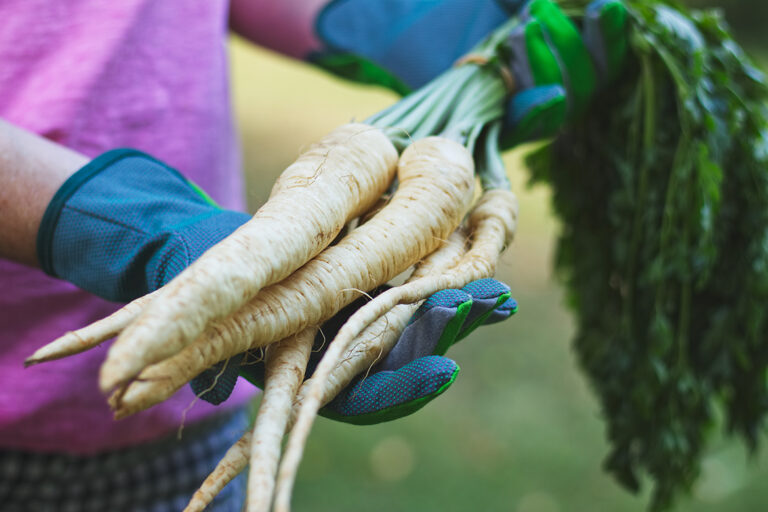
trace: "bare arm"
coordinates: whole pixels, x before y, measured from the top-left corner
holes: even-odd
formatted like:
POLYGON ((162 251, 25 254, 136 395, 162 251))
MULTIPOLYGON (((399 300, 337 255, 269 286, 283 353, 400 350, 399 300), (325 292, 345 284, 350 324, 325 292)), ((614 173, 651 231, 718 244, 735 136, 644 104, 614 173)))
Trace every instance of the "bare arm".
POLYGON ((320 44, 315 35, 314 24, 317 13, 330 0, 232 0, 230 6, 230 27, 234 32, 259 45, 298 59, 304 58, 309 52, 320 48, 320 44))
POLYGON ((68 177, 89 161, 86 157, 76 152, 0 120, 0 257, 37 267, 36 238, 39 226, 46 208, 56 192, 68 177))

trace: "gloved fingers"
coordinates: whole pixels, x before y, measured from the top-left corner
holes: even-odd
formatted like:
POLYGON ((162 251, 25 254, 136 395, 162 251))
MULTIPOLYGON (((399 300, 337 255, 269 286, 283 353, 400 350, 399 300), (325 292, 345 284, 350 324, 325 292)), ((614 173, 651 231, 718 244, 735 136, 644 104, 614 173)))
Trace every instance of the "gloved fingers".
POLYGON ((495 310, 507 302, 511 295, 511 290, 507 285, 495 279, 489 278, 474 281, 466 285, 462 290, 469 294, 472 298, 472 305, 469 313, 458 335, 454 341, 456 343, 467 336, 478 327, 486 323, 488 319, 495 310))
POLYGON ((509 101, 507 109, 505 126, 509 127, 502 136, 501 146, 505 148, 511 147, 526 141, 554 136, 566 120, 567 112, 567 93, 562 85, 551 85, 527 89, 513 96, 509 101))
POLYGON ((472 307, 472 297, 462 290, 454 289, 447 289, 438 292, 429 297, 413 316, 395 345, 379 366, 379 370, 394 370, 402 367, 414 360, 425 356, 435 354, 442 355, 452 345, 472 307))
POLYGON ((509 64, 515 79, 516 86, 521 90, 525 90, 542 85, 557 84, 563 84, 566 78, 562 72, 560 62, 550 41, 546 35, 542 24, 536 19, 524 17, 522 23, 514 28, 509 37, 508 42, 511 48, 511 59, 509 64))
MULTIPOLYGON (((520 16, 521 24, 512 31, 509 41, 513 55, 509 63, 519 92, 513 96, 508 106, 506 117, 507 131, 504 135, 503 147, 509 147, 526 141, 553 136, 567 120, 583 112, 595 90, 597 81, 595 66, 585 43, 573 22, 550 0, 531 0, 524 6, 520 16)), ((599 20, 601 11, 607 21, 617 17, 615 8, 606 5, 603 10, 595 8, 599 20)), ((612 52, 606 60, 621 59, 620 51, 612 52)), ((612 42, 619 36, 616 30, 610 30, 611 39, 603 42, 612 42)))
POLYGON ((239 375, 248 380, 251 384, 260 389, 264 389, 265 379, 265 348, 250 350, 244 354, 239 367, 239 375))
POLYGON ((610 82, 619 74, 626 55, 628 46, 626 33, 628 16, 626 8, 620 0, 596 0, 588 5, 584 15, 583 26, 584 40, 593 59, 601 86, 610 82))
POLYGON ((486 325, 497 323, 504 320, 517 313, 518 307, 517 301, 513 298, 510 297, 503 303, 492 311, 488 316, 484 323, 486 325))
MULTIPOLYGON (((579 115, 586 107, 596 87, 596 78, 594 65, 587 48, 577 28, 558 6, 550 0, 533 0, 526 5, 524 9, 532 18, 540 22, 544 31, 544 36, 552 47, 560 63, 563 79, 563 83, 570 94, 571 102, 571 110, 570 115, 579 115)), ((554 82, 538 82, 537 85, 550 84, 554 82)))
MULTIPOLYGON (((453 344, 464 338, 476 328, 488 320, 495 310, 507 302, 510 297, 510 290, 508 286, 491 278, 473 281, 460 290, 456 289, 448 289, 438 292, 429 298, 419 309, 401 335, 396 345, 384 359, 378 368, 382 370, 391 370, 399 368, 418 358, 429 355, 444 355, 453 344)), ((511 315, 513 311, 511 307, 496 314, 495 322, 511 315)))
POLYGON ((220 362, 208 369, 204 371, 190 382, 191 387, 196 396, 214 405, 218 405, 225 401, 232 393, 238 377, 241 364, 243 358, 243 354, 239 354, 220 362))
POLYGON ((505 132, 502 137, 502 147, 507 148, 528 141, 554 136, 575 108, 575 98, 570 95, 571 79, 555 41, 547 31, 547 26, 533 14, 543 9, 538 7, 539 1, 527 3, 521 16, 521 24, 514 28, 508 40, 512 50, 509 64, 515 79, 516 86, 519 92, 513 95, 508 104, 506 112, 505 132))
POLYGON ((369 425, 394 420, 413 413, 444 392, 455 381, 460 369, 454 361, 440 356, 428 356, 415 360, 396 371, 382 371, 360 379, 346 388, 330 403, 320 411, 320 415, 340 421, 360 425, 369 425))

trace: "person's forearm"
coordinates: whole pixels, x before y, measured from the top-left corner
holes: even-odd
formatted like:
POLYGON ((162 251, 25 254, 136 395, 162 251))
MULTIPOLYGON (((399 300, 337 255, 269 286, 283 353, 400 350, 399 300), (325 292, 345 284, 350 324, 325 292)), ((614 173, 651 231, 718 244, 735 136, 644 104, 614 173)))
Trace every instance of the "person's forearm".
POLYGON ((14 126, 0 119, 0 258, 5 258, 33 266, 38 266, 36 251, 36 237, 44 212, 55 193, 68 177, 89 161, 86 157, 65 147, 14 126))
POLYGON ((314 32, 314 25, 317 12, 330 0, 232 0, 230 6, 230 28, 236 33, 257 44, 295 58, 302 59, 312 51, 321 48, 314 32))

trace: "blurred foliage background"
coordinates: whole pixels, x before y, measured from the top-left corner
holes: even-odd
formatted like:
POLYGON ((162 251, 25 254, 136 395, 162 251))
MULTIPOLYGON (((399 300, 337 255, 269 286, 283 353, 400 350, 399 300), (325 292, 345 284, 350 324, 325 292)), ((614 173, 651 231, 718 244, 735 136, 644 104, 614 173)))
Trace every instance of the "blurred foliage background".
MULTIPOLYGON (((551 267, 557 224, 552 215, 546 187, 527 188, 527 172, 520 162, 523 149, 505 155, 509 172, 522 206, 518 237, 504 258, 497 277, 510 284, 521 308, 517 316, 504 323, 479 330, 448 353, 463 369, 452 389, 414 416, 392 423, 369 427, 353 427, 320 418, 313 431, 296 487, 295 511, 510 511, 514 512, 643 511, 648 495, 631 496, 601 471, 601 462, 607 451, 599 407, 579 369, 569 346, 574 327, 551 267)), ((397 100, 395 96, 381 89, 355 86, 233 38, 231 46, 233 97, 241 132, 249 209, 255 210, 266 198, 277 175, 296 157, 301 148, 346 121, 361 120, 397 100)), ((692 496, 679 502, 676 512, 761 511, 768 510, 768 451, 751 457, 740 444, 717 437, 692 496)), ((688 0, 692 5, 722 7, 742 43, 762 62, 768 62, 768 3, 764 0, 688 0)))

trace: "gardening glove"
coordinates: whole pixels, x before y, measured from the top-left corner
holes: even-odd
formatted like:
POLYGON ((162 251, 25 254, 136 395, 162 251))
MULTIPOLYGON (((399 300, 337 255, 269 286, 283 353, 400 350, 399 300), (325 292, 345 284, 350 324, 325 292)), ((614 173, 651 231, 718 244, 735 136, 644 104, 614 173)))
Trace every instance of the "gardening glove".
POLYGON ((310 53, 307 59, 337 75, 360 82, 384 85, 403 95, 420 87, 446 70, 512 15, 518 14, 520 23, 510 39, 512 58, 510 65, 517 88, 507 107, 503 147, 510 147, 523 142, 552 136, 568 121, 583 112, 597 89, 608 83, 620 70, 627 48, 627 12, 620 0, 598 0, 587 6, 581 33, 552 0, 532 0, 524 4, 524 0, 390 0, 386 2, 371 2, 367 0, 333 0, 322 7, 315 19, 316 34, 324 48, 310 53))
POLYGON ((307 60, 337 75, 360 82, 383 85, 403 94, 420 87, 450 67, 494 29, 516 12, 523 0, 331 0, 321 8, 315 19, 315 32, 323 47, 307 56, 307 60))
POLYGON ((509 39, 512 54, 509 66, 513 74, 517 91, 509 101, 505 120, 506 130, 502 138, 502 147, 511 147, 522 142, 553 136, 566 123, 584 113, 597 90, 608 85, 620 72, 627 50, 627 10, 620 0, 597 0, 587 7, 582 24, 582 34, 552 0, 531 0, 524 5, 519 15, 520 23, 513 31, 509 39))
MULTIPOLYGON (((484 279, 470 283, 460 290, 450 289, 438 292, 430 297, 416 312, 388 357, 363 379, 353 382, 320 412, 324 416, 345 422, 357 424, 371 424, 396 419, 414 412, 445 391, 456 378, 459 368, 455 362, 442 356, 453 344, 462 339, 479 326, 504 320, 516 312, 517 306, 507 286, 493 279, 484 279)), ((192 382, 192 388, 198 396, 212 403, 220 403, 228 397, 234 387, 238 373, 260 389, 264 386, 264 364, 251 362, 241 365, 245 358, 242 353, 205 371, 192 382)), ((318 334, 305 377, 310 377, 322 356, 326 341, 332 339, 350 316, 366 302, 367 298, 363 297, 350 304, 322 326, 322 334, 318 334)), ((259 360, 255 354, 249 361, 259 360)), ((380 293, 385 287, 372 294, 380 293)))
MULTIPOLYGON (((360 377, 339 394, 335 399, 320 411, 320 415, 340 421, 360 425, 375 424, 404 417, 418 410, 448 389, 458 375, 460 369, 457 363, 443 356, 452 345, 463 339, 479 326, 498 322, 508 318, 517 311, 517 303, 510 295, 509 287, 494 279, 481 279, 470 283, 461 289, 449 289, 438 292, 426 300, 414 315, 390 353, 366 376, 360 377)), ((336 334, 332 331, 324 333, 329 339, 336 334)))
POLYGON ((250 218, 248 214, 221 209, 195 185, 167 165, 141 152, 130 149, 117 149, 101 155, 71 176, 57 192, 46 210, 38 233, 37 244, 38 258, 42 269, 48 274, 68 281, 94 294, 109 300, 127 302, 160 288, 209 248, 227 236, 250 218))

